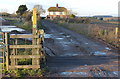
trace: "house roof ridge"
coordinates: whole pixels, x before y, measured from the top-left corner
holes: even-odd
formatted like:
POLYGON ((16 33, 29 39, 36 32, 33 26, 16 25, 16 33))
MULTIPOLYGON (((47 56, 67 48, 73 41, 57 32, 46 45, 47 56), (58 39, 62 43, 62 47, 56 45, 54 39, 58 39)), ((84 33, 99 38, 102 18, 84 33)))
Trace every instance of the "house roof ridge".
POLYGON ((55 7, 51 7, 47 9, 49 10, 47 11, 55 11, 53 12, 57 11, 61 12, 66 11, 68 10, 64 7, 57 7, 59 8, 55 7))

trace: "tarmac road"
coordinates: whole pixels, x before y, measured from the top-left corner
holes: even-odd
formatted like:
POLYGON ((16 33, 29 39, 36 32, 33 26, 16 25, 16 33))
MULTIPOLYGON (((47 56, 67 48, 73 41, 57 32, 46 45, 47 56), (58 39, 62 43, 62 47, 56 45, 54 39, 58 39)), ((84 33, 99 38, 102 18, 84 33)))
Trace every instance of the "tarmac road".
POLYGON ((118 56, 117 52, 113 49, 104 44, 93 40, 89 38, 84 36, 77 33, 64 28, 58 25, 46 20, 44 20, 43 19, 42 24, 46 29, 45 30, 45 42, 46 54, 48 55, 47 60, 47 64, 46 64, 49 70, 50 71, 46 74, 44 75, 47 77, 118 77, 118 72, 119 74, 118 67, 118 56))

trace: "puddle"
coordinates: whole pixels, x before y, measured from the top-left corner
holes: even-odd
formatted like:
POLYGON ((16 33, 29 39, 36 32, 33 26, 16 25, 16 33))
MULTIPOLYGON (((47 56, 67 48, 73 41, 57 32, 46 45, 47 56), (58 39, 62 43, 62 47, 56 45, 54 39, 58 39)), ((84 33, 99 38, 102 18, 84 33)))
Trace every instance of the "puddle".
POLYGON ((118 71, 114 71, 112 72, 114 75, 118 75, 118 71))
MULTIPOLYGON (((74 44, 78 44, 78 43, 74 41, 69 41, 71 42, 67 41, 69 42, 65 41, 60 41, 61 44, 65 45, 74 44)), ((64 39, 64 38, 63 37, 63 39, 64 39)))
POLYGON ((12 28, 17 26, 0 26, 0 28, 12 28))
POLYGON ((26 31, 24 29, 18 28, 15 26, 0 26, 1 30, 1 31, 6 32, 10 32, 14 30, 21 31, 26 31))
POLYGON ((110 48, 107 47, 104 49, 108 50, 112 50, 110 48))
POLYGON ((65 39, 63 38, 57 38, 55 39, 61 40, 65 39))
POLYGON ((1 37, 0 40, 3 40, 1 37))
POLYGON ((61 75, 76 75, 74 74, 79 75, 87 75, 87 73, 85 72, 61 72, 61 75))
POLYGON ((65 33, 58 33, 62 35, 65 33))
POLYGON ((59 42, 65 49, 71 47, 68 45, 72 43, 70 42, 68 42, 62 41, 62 38, 60 42, 59 40, 59 42))
POLYGON ((62 49, 69 50, 71 49, 71 45, 76 44, 78 43, 74 42, 69 42, 61 40, 60 42, 59 40, 60 45, 63 45, 61 46, 65 48, 62 49))
POLYGON ((83 65, 86 66, 87 66, 87 64, 83 65))
POLYGON ((69 54, 71 53, 67 53, 63 55, 60 56, 76 56, 80 54, 71 54, 73 53, 69 54))
POLYGON ((0 48, 4 48, 4 45, 0 45, 0 48))
POLYGON ((82 67, 84 68, 79 68, 82 69, 89 69, 86 67, 82 67))
POLYGON ((25 31, 25 30, 18 28, 2 28, 4 29, 0 29, 4 32, 10 32, 14 30, 20 31, 21 33, 21 31, 25 31))
POLYGON ((84 44, 88 44, 90 43, 86 43, 84 44))
POLYGON ((44 34, 44 38, 52 38, 52 34, 44 34))
POLYGON ((65 45, 71 44, 71 42, 66 42, 62 41, 61 43, 65 45))
POLYGON ((71 36, 65 36, 69 38, 71 36))
POLYGON ((106 52, 97 51, 92 54, 96 55, 106 55, 106 52))

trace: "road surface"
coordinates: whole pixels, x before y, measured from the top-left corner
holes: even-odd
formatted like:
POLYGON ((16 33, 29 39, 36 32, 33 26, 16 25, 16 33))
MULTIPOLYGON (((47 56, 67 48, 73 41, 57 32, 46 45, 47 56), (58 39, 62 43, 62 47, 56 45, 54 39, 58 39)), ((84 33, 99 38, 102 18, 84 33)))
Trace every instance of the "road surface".
POLYGON ((47 65, 49 72, 48 72, 44 75, 47 77, 118 77, 118 72, 119 74, 118 67, 118 52, 111 48, 101 43, 79 34, 64 28, 58 25, 46 20, 43 20, 42 23, 46 29, 45 30, 45 42, 46 54, 48 55, 47 60, 47 65))

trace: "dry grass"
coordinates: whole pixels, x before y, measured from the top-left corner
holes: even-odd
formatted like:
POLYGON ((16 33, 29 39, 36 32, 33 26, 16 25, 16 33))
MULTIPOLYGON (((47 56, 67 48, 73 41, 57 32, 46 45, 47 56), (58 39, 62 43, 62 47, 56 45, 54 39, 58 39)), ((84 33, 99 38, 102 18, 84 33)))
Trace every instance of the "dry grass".
POLYGON ((98 38, 105 41, 106 42, 116 47, 120 46, 118 44, 118 37, 117 36, 119 35, 116 35, 115 30, 117 26, 118 25, 108 24, 101 24, 103 23, 99 24, 90 24, 76 23, 69 23, 63 22, 59 21, 61 22, 58 21, 56 22, 64 27, 74 31, 78 33, 83 34, 87 36, 93 37, 94 38, 98 38))

